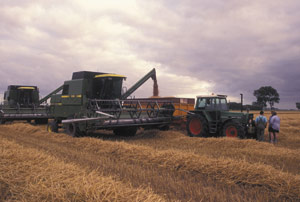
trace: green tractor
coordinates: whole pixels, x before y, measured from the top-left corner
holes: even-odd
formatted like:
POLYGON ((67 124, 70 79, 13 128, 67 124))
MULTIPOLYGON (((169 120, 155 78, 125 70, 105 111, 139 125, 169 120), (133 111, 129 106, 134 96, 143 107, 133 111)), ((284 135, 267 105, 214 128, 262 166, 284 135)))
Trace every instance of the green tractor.
POLYGON ((198 96, 196 102, 194 111, 189 111, 187 117, 187 131, 189 136, 194 137, 199 137, 222 136, 230 137, 249 138, 254 138, 255 133, 249 130, 251 124, 252 128, 253 120, 253 114, 238 112, 230 112, 228 108, 227 101, 227 96, 223 95, 213 95, 209 96, 198 96))

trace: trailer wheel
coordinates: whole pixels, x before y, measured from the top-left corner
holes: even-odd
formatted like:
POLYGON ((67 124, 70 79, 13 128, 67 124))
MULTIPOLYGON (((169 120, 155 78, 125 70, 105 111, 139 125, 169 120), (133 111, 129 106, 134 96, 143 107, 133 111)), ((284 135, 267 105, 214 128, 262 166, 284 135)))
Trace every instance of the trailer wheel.
POLYGON ((71 136, 72 137, 79 137, 81 135, 78 125, 75 123, 70 123, 65 126, 67 134, 71 136))
POLYGON ((130 136, 134 136, 136 133, 138 128, 136 127, 122 127, 118 128, 115 128, 113 131, 115 135, 120 136, 126 136, 126 137, 130 136))
POLYGON ((47 126, 47 131, 51 133, 52 132, 53 132, 57 133, 58 131, 58 125, 57 121, 52 121, 48 123, 47 126))
POLYGON ((199 115, 196 115, 189 117, 187 121, 187 131, 189 136, 192 137, 205 137, 207 136, 208 126, 207 122, 203 116, 199 115))
POLYGON ((244 138, 245 136, 245 131, 244 131, 242 126, 240 126, 242 125, 236 122, 231 121, 227 123, 223 126, 223 136, 230 137, 235 137, 244 138))

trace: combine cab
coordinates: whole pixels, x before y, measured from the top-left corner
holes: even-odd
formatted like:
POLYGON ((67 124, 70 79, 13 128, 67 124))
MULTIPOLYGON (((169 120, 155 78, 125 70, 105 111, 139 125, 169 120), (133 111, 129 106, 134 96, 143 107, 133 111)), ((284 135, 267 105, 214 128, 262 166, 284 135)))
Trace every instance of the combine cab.
POLYGON ((8 121, 21 120, 26 120, 29 122, 34 119, 37 124, 46 124, 48 120, 49 116, 49 112, 46 106, 40 105, 39 96, 39 89, 35 86, 30 86, 10 85, 7 90, 4 94, 4 104, 0 106, 0 121, 2 124, 8 121))
POLYGON ((113 130, 116 135, 122 135, 127 136, 134 135, 139 127, 149 128, 165 128, 170 124, 172 120, 174 109, 173 105, 169 102, 165 101, 157 102, 159 101, 128 99, 126 98, 151 77, 156 83, 156 78, 155 69, 153 69, 126 92, 122 95, 122 84, 125 76, 115 74, 96 72, 88 72, 86 71, 73 73, 72 80, 66 81, 64 83, 61 94, 56 94, 51 96, 51 101, 50 112, 54 119, 48 125, 48 131, 53 132, 58 132, 59 127, 64 127, 69 135, 74 136, 84 136, 86 132, 101 129, 113 130))
POLYGON ((189 136, 194 137, 224 136, 228 137, 251 138, 256 134, 249 133, 248 127, 253 121, 253 114, 246 113, 230 112, 227 105, 227 96, 221 95, 212 96, 198 96, 197 99, 194 110, 189 112, 187 118, 187 131, 189 136))

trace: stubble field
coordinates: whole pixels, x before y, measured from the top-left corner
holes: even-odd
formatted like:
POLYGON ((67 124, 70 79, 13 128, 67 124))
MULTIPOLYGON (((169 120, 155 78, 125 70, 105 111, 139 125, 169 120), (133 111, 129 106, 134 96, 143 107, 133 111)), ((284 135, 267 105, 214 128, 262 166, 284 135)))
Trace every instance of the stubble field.
MULTIPOLYGON (((281 128, 278 144, 274 145, 267 142, 267 131, 265 132, 266 142, 258 142, 254 140, 243 140, 232 138, 191 138, 186 136, 184 131, 173 130, 169 131, 150 130, 146 131, 140 130, 135 137, 117 137, 106 131, 99 131, 87 137, 77 138, 72 138, 61 132, 57 134, 46 132, 45 126, 38 126, 22 123, 17 123, 0 126, 0 201, 300 201, 300 112, 279 112, 278 114, 281 119, 281 128)), ((269 112, 265 115, 269 118, 269 112)))

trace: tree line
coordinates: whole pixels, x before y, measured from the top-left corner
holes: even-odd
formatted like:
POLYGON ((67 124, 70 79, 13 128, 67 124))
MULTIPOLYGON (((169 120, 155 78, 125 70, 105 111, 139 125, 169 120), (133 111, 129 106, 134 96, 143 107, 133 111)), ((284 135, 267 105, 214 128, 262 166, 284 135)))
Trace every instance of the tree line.
MULTIPOLYGON (((252 104, 250 105, 243 105, 243 110, 248 110, 246 109, 253 110, 262 110, 264 109, 269 105, 270 110, 271 109, 277 109, 275 108, 274 107, 275 103, 279 103, 280 99, 279 93, 278 93, 276 89, 271 86, 263 86, 256 90, 254 90, 253 94, 256 98, 256 101, 252 102, 252 104)), ((236 102, 229 102, 228 105, 229 105, 229 109, 236 110, 240 110, 241 108, 241 104, 236 102)), ((299 111, 300 109, 300 102, 297 102, 296 105, 296 107, 299 111)))
MULTIPOLYGON (((261 110, 265 108, 269 105, 270 107, 270 109, 274 109, 274 107, 275 103, 279 103, 280 99, 279 94, 276 89, 271 86, 263 86, 256 90, 254 90, 253 94, 256 98, 256 101, 251 104, 253 105, 243 105, 243 109, 245 110, 249 109, 250 110, 261 110)), ((241 107, 242 106, 238 103, 234 102, 230 102, 229 104, 229 108, 233 110, 239 110, 241 107)), ((300 102, 299 104, 299 109, 300 107, 300 102)))

